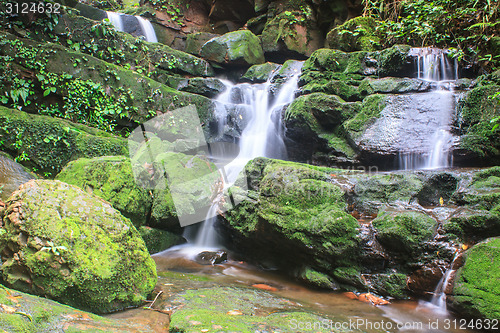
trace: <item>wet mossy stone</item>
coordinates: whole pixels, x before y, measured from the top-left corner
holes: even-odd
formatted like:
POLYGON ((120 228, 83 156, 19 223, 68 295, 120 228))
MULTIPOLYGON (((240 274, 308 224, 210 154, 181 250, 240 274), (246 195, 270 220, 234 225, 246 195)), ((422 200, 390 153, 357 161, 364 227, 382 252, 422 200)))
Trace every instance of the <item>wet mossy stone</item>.
MULTIPOLYGON (((275 54, 275 56, 283 55, 287 55, 292 57, 298 59, 310 56, 313 52, 323 46, 324 38, 317 25, 313 16, 308 13, 304 13, 301 11, 285 11, 270 19, 268 18, 264 29, 261 34, 263 51, 267 54, 275 54)), ((308 6, 304 3, 304 7, 308 6)))
POLYGON ((127 145, 126 140, 96 129, 64 120, 47 116, 29 114, 22 111, 7 108, 0 106, 0 143, 2 148, 16 156, 24 156, 24 164, 50 176, 55 176, 69 161, 84 157, 92 157, 106 155, 127 155, 127 145))
POLYGON ((451 300, 451 306, 464 317, 481 318, 493 320, 500 318, 500 285, 500 238, 496 238, 490 238, 481 243, 477 244, 465 253, 465 265, 458 270, 453 286, 453 290, 451 300))
POLYGON ((80 309, 97 313, 106 313, 142 304, 156 284, 156 268, 139 234, 132 224, 108 203, 93 195, 89 194, 74 186, 58 181, 34 180, 24 184, 9 199, 1 217, 3 225, 0 241, 2 265, 0 269, 3 282, 15 289, 34 294, 45 296, 80 309))
POLYGON ((461 204, 465 204, 473 208, 488 210, 500 215, 500 166, 496 166, 494 167, 488 168, 475 173, 469 183, 458 190, 454 195, 456 201, 461 204))
POLYGON ((266 63, 258 65, 254 65, 249 68, 246 73, 242 76, 241 81, 256 83, 260 83, 265 82, 274 74, 274 72, 280 68, 279 64, 272 63, 267 61, 266 63))
POLYGON ((409 52, 411 48, 409 45, 395 45, 391 47, 380 51, 371 52, 370 57, 377 60, 377 66, 378 68, 377 73, 382 76, 410 76, 408 72, 413 70, 413 63, 410 61, 409 52))
POLYGON ((357 236, 358 222, 346 212, 347 205, 341 188, 328 181, 330 174, 339 170, 309 166, 304 164, 257 158, 248 163, 230 191, 232 198, 227 198, 226 203, 235 202, 235 207, 227 207, 225 226, 239 239, 241 247, 254 249, 254 255, 262 255, 266 258, 276 257, 281 264, 295 266, 305 263, 323 271, 336 266, 347 266, 355 262, 359 252, 359 242, 357 236), (274 248, 272 256, 267 249, 274 248))
POLYGON ((327 34, 325 45, 329 48, 350 52, 357 51, 373 51, 379 49, 382 43, 380 33, 377 33, 376 27, 381 23, 371 17, 361 16, 350 19, 341 25, 334 28, 327 34))
POLYGON ((150 254, 154 254, 165 250, 173 246, 185 243, 185 239, 181 236, 177 234, 167 231, 153 228, 145 226, 141 226, 138 230, 150 254))
POLYGON ((360 212, 368 215, 377 214, 380 208, 389 204, 401 204, 410 203, 418 194, 423 188, 424 184, 422 180, 416 175, 412 173, 402 173, 378 174, 365 174, 349 177, 350 181, 354 184, 354 194, 353 192, 354 207, 360 212))
POLYGON ((422 92, 429 91, 431 87, 430 82, 418 79, 408 78, 403 78, 387 77, 385 78, 377 79, 367 78, 362 81, 359 87, 359 93, 363 95, 371 95, 377 93, 386 93, 397 94, 415 92, 422 92))
POLYGON ((240 30, 227 33, 222 36, 213 38, 203 45, 200 54, 206 59, 221 64, 240 66, 246 66, 265 63, 265 60, 259 38, 251 32, 247 30, 240 30))
POLYGON ((97 315, 79 310, 48 299, 44 297, 39 297, 28 294, 0 285, 0 303, 4 310, 0 312, 0 326, 4 332, 32 332, 43 333, 66 332, 80 332, 83 330, 91 329, 95 332, 119 332, 128 333, 137 332, 137 326, 123 321, 114 319, 101 317, 97 315))
POLYGON ((57 175, 56 179, 78 187, 103 199, 111 203, 115 209, 131 220, 136 227, 146 224, 152 204, 153 199, 148 190, 140 186, 135 180, 132 170, 132 166, 128 157, 122 156, 105 156, 91 159, 83 158, 71 162, 57 175))
MULTIPOLYGON (((255 289, 228 287, 212 287, 195 290, 189 290, 177 296, 171 301, 175 304, 183 304, 171 315, 170 332, 197 332, 207 330, 212 330, 214 326, 218 325, 217 331, 230 332, 253 332, 266 331, 264 332, 295 331, 298 327, 292 326, 298 323, 305 327, 307 323, 312 330, 313 323, 326 322, 330 319, 304 310, 294 302, 275 296, 270 293, 255 289)), ((340 316, 334 319, 342 322, 349 319, 340 316)))
POLYGON ((194 55, 199 56, 202 48, 204 44, 213 38, 219 37, 220 35, 204 32, 200 32, 196 33, 188 34, 186 40, 186 46, 185 50, 186 52, 194 55))
POLYGON ((407 283, 406 282, 407 278, 405 274, 397 273, 392 273, 388 274, 382 273, 384 274, 370 274, 366 276, 370 290, 378 295, 382 296, 386 296, 393 297, 397 299, 404 299, 408 297, 407 283))
POLYGON ((226 86, 219 79, 213 78, 190 78, 192 79, 184 80, 180 81, 176 88, 181 91, 190 92, 188 93, 198 94, 209 98, 213 98, 226 90, 226 86))
POLYGON ((306 268, 298 278, 313 286, 317 288, 326 289, 338 289, 338 288, 329 276, 323 273, 318 272, 310 268, 306 268))
MULTIPOLYGON (((87 87, 92 86, 105 94, 108 98, 103 102, 109 109, 122 107, 123 99, 127 100, 127 109, 120 112, 109 112, 109 116, 122 124, 135 125, 135 122, 142 122, 157 114, 165 113, 174 109, 190 105, 196 106, 199 117, 205 123, 213 111, 213 102, 206 97, 176 90, 136 72, 79 52, 50 43, 37 43, 27 39, 23 39, 7 33, 1 33, 5 43, 0 49, 0 55, 10 56, 10 64, 29 69, 35 76, 44 72, 61 77, 54 86, 56 90, 51 95, 51 99, 59 102, 61 109, 75 110, 76 106, 70 103, 72 99, 68 97, 82 93, 75 88, 68 87, 87 87), (27 52, 37 53, 35 58, 23 56, 27 52)), ((36 96, 43 95, 44 89, 36 88, 40 83, 37 78, 34 90, 36 96)), ((39 99, 30 105, 34 106, 45 99, 39 99)), ((32 109, 32 113, 39 112, 37 108, 32 109)))
POLYGON ((479 210, 472 209, 461 207, 451 214, 451 215, 443 224, 443 228, 445 232, 455 235, 461 240, 467 242, 476 242, 492 236, 500 236, 500 210, 495 211, 479 210))
POLYGON ((435 231, 437 223, 433 218, 423 213, 414 211, 403 211, 386 209, 379 212, 377 218, 373 220, 372 224, 376 231, 376 239, 386 248, 394 252, 402 252, 400 253, 415 255, 423 242, 431 239, 435 231))
POLYGON ((208 62, 191 54, 174 49, 161 43, 150 43, 124 32, 115 31, 114 29, 107 29, 102 26, 98 26, 98 22, 79 16, 71 14, 63 14, 53 31, 57 34, 66 34, 70 33, 72 45, 78 43, 84 45, 93 40, 93 48, 81 47, 80 51, 97 57, 105 61, 123 66, 129 65, 133 68, 155 68, 158 73, 166 73, 197 76, 214 76, 214 71, 208 62), (101 52, 95 52, 96 47, 101 52), (104 30, 106 37, 102 36, 104 30), (120 61, 116 62, 117 57, 120 61))
POLYGON ((459 122, 460 131, 462 136, 458 148, 464 151, 466 157, 457 162, 467 165, 471 164, 471 160, 481 161, 483 163, 491 165, 499 164, 500 158, 500 128, 493 129, 494 123, 490 122, 495 118, 500 116, 500 104, 497 99, 492 99, 491 96, 500 91, 500 86, 496 85, 488 85, 475 88, 466 93, 462 99, 458 102, 458 109, 460 113, 459 122), (470 158, 471 153, 476 159, 470 158))

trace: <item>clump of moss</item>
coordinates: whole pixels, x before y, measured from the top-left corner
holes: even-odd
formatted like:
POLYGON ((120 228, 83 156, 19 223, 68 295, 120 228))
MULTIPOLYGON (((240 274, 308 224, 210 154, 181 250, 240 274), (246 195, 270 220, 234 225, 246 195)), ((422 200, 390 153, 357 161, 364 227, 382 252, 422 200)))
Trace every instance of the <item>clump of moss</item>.
POLYGON ((452 297, 451 299, 453 308, 459 311, 462 315, 475 318, 482 318, 494 320, 500 318, 500 304, 498 300, 500 296, 500 286, 498 282, 500 278, 500 238, 490 238, 485 241, 472 247, 466 254, 465 264, 457 273, 454 284, 452 297))
POLYGON ((58 181, 33 180, 22 185, 9 200, 6 208, 2 211, 3 227, 4 232, 0 237, 0 247, 2 255, 1 277, 6 284, 22 291, 46 296, 81 309, 98 313, 104 313, 119 310, 127 307, 140 305, 154 288, 156 281, 156 271, 155 266, 139 234, 130 221, 121 215, 106 202, 75 187, 58 181))
POLYGON ((326 39, 326 46, 333 49, 338 49, 349 52, 358 51, 373 51, 380 48, 381 43, 381 39, 378 35, 376 29, 378 22, 372 17, 359 16, 349 20, 337 27, 336 27, 329 32, 326 39))

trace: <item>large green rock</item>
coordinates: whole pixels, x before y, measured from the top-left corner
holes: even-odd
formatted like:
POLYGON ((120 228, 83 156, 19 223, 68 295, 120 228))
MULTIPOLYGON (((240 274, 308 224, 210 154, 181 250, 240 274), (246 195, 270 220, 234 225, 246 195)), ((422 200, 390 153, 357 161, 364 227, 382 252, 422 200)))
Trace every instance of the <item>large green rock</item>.
POLYGON ((194 55, 199 56, 202 48, 204 44, 213 38, 218 37, 219 37, 219 35, 211 33, 203 32, 198 32, 200 33, 196 33, 188 34, 186 40, 186 49, 185 47, 186 52, 194 55))
POLYGON ((130 160, 124 156, 105 156, 91 159, 83 158, 71 162, 57 175, 56 179, 81 188, 86 191, 104 199, 112 204, 114 208, 131 220, 136 227, 146 224, 151 208, 153 199, 148 190, 142 187, 135 181, 130 160))
POLYGON ((467 317, 488 319, 493 320, 500 318, 500 302, 498 302, 500 295, 500 238, 490 238, 485 241, 474 246, 466 253, 464 266, 458 270, 453 286, 453 291, 451 297, 451 306, 462 315, 467 317))
POLYGON ((383 246, 392 251, 410 255, 415 255, 424 241, 430 240, 434 233, 437 223, 433 218, 423 213, 412 211, 404 211, 385 209, 379 213, 376 219, 371 222, 377 233, 376 237, 383 246))
MULTIPOLYGON (((231 200, 238 204, 234 207, 229 207, 224 224, 235 237, 242 250, 246 249, 250 251, 250 255, 260 256, 270 260, 277 259, 278 264, 290 269, 306 264, 313 269, 324 272, 334 267, 351 265, 357 259, 359 248, 357 236, 358 222, 346 212, 347 206, 342 189, 328 181, 333 169, 315 167, 303 164, 258 158, 248 163, 243 172, 230 190, 231 200), (266 249, 275 248, 272 254, 266 249)), ((228 197, 227 204, 231 202, 228 197)))
POLYGON ((362 81, 359 87, 359 93, 363 95, 369 95, 377 93, 389 93, 394 94, 422 92, 429 91, 431 87, 430 82, 418 79, 406 78, 401 78, 388 77, 384 78, 378 79, 367 78, 362 81))
POLYGON ((381 23, 369 16, 361 16, 350 19, 341 25, 334 28, 327 34, 326 41, 326 47, 334 49, 337 49, 348 52, 359 51, 373 51, 380 48, 380 45, 383 44, 380 35, 375 28, 381 23))
POLYGON ((0 146, 4 149, 13 153, 22 163, 31 167, 38 172, 44 172, 48 176, 54 176, 70 161, 82 157, 90 157, 105 155, 123 155, 127 153, 127 144, 125 140, 111 135, 105 132, 82 125, 72 123, 66 120, 45 116, 29 114, 18 110, 10 109, 0 106, 0 146))
POLYGON ((232 31, 220 37, 213 38, 204 44, 200 52, 201 56, 208 60, 221 64, 237 66, 246 66, 250 65, 261 64, 265 62, 264 56, 259 38, 248 30, 232 31))
POLYGON ((490 98, 496 93, 500 91, 500 86, 496 85, 488 85, 475 88, 467 92, 463 98, 458 102, 458 110, 460 110, 460 115, 458 123, 462 135, 458 146, 462 150, 461 154, 456 154, 455 160, 459 163, 469 165, 475 161, 495 165, 500 163, 500 128, 493 129, 494 123, 490 122, 495 118, 500 116, 500 103, 498 98, 490 98))
POLYGON ((139 234, 132 224, 109 204, 92 195, 88 194, 77 187, 57 181, 33 180, 23 185, 7 202, 7 206, 1 215, 3 225, 0 238, 2 258, 1 275, 4 283, 16 289, 34 294, 43 295, 78 308, 98 313, 104 313, 139 305, 145 300, 156 284, 156 269, 139 234))

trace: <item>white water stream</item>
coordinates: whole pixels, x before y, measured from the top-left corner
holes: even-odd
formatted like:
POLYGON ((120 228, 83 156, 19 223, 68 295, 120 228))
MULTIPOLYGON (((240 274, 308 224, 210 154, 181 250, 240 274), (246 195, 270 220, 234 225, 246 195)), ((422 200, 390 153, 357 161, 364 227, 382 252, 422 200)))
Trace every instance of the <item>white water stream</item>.
POLYGON ((450 61, 444 50, 433 48, 415 48, 410 51, 411 55, 416 56, 417 60, 417 78, 424 80, 429 81, 434 85, 433 92, 428 95, 430 99, 427 103, 436 111, 432 113, 436 118, 431 123, 438 125, 427 147, 415 147, 415 151, 401 152, 399 155, 399 169, 407 170, 416 169, 435 169, 444 168, 452 166, 452 153, 451 149, 454 142, 454 137, 450 131, 450 127, 455 107, 454 104, 455 98, 451 83, 458 78, 458 65, 456 61, 450 61), (422 148, 424 151, 418 150, 418 148, 422 148))
MULTIPOLYGON (((145 37, 145 40, 149 42, 158 42, 156 34, 152 25, 150 21, 139 16, 135 16, 135 20, 128 20, 129 25, 137 24, 141 31, 140 35, 145 37)), ((136 30, 132 27, 125 26, 125 17, 134 18, 132 16, 114 12, 109 12, 108 10, 107 15, 109 20, 116 30, 123 32, 126 32, 136 30)))

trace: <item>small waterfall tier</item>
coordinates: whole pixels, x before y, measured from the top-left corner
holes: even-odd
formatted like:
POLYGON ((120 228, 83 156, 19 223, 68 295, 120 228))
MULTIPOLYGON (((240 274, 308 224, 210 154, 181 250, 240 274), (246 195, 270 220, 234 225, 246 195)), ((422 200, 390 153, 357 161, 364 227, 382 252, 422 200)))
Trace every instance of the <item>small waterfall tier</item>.
MULTIPOLYGON (((286 150, 283 140, 283 125, 281 121, 283 108, 294 100, 301 68, 303 62, 297 62, 295 66, 291 66, 291 73, 285 82, 279 86, 273 85, 271 79, 264 83, 258 84, 251 84, 247 83, 235 84, 224 80, 227 90, 216 98, 217 111, 216 109, 217 125, 216 142, 210 144, 213 159, 224 177, 224 188, 226 189, 233 184, 239 174, 250 160, 257 157, 286 158, 286 150), (233 136, 228 142, 231 133, 236 137, 239 129, 241 133, 236 141, 233 136)), ((217 243, 216 239, 217 235, 214 231, 215 216, 219 202, 214 199, 214 204, 202 225, 194 242, 197 247, 214 247, 217 243)), ((192 232, 187 228, 187 233, 192 232)))
MULTIPOLYGON (((458 63, 449 57, 447 51, 434 48, 412 48, 409 53, 414 61, 414 77, 412 82, 420 82, 425 89, 408 93, 388 94, 384 96, 384 102, 378 118, 364 132, 360 138, 356 139, 363 153, 367 155, 363 158, 371 163, 378 164, 387 169, 407 170, 448 168, 452 166, 452 152, 457 138, 452 134, 451 127, 454 120, 456 107, 456 95, 453 89, 455 85, 454 81, 458 79, 458 63)), ((383 80, 391 80, 391 78, 384 78, 383 80)))
POLYGON ((144 17, 128 15, 120 13, 112 12, 107 12, 108 19, 115 28, 115 29, 119 31, 128 33, 137 36, 143 36, 147 42, 158 42, 156 34, 152 25, 150 21, 143 18, 144 17))

